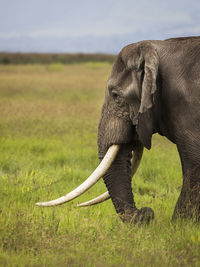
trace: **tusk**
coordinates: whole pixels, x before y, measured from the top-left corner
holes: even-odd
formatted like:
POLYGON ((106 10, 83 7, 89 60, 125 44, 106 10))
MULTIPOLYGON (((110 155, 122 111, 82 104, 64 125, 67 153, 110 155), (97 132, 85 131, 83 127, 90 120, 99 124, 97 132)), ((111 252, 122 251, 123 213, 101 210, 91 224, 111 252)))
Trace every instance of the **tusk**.
POLYGON ((82 194, 90 188, 104 175, 111 165, 117 155, 118 152, 120 147, 119 145, 112 145, 108 150, 106 154, 103 159, 99 165, 95 170, 82 184, 72 191, 66 195, 54 200, 46 202, 40 202, 36 203, 36 205, 41 206, 52 206, 59 205, 65 203, 74 199, 82 194))
POLYGON ((110 199, 110 196, 108 191, 95 198, 91 200, 77 205, 79 207, 91 206, 97 204, 98 204, 107 200, 110 199))
MULTIPOLYGON (((132 172, 131 174, 133 178, 133 176, 136 172, 140 164, 143 153, 144 147, 141 145, 140 144, 132 153, 132 158, 131 160, 132 172)), ((79 207, 91 206, 97 204, 101 203, 111 198, 108 191, 91 200, 77 205, 79 207)))

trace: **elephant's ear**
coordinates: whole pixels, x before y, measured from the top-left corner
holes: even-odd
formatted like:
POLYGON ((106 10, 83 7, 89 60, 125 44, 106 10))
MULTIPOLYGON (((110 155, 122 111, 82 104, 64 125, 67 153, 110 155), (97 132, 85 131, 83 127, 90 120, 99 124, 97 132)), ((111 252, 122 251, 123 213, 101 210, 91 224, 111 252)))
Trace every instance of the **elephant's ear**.
POLYGON ((153 110, 157 88, 157 82, 158 68, 159 62, 158 55, 156 50, 150 42, 141 44, 139 48, 140 58, 143 62, 144 70, 144 76, 142 84, 141 101, 139 112, 137 116, 136 130, 138 134, 140 140, 147 149, 151 149, 151 138, 154 131, 153 110))

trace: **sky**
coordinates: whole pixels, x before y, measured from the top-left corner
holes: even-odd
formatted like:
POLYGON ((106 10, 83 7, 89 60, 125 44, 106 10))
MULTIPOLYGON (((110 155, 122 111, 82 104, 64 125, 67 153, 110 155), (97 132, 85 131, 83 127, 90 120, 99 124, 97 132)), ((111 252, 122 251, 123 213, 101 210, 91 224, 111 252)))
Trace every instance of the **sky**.
POLYGON ((44 52, 93 53, 97 52, 104 53, 118 53, 122 47, 128 44, 142 40, 153 39, 162 39, 179 36, 183 36, 200 35, 200 0, 69 0, 0 0, 0 51, 17 52, 44 52))

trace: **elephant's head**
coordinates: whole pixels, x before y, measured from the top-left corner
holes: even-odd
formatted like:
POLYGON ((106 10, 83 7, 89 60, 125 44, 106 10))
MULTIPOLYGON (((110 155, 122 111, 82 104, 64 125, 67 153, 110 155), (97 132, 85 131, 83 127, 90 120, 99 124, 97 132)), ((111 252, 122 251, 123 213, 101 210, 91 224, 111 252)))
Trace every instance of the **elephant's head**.
POLYGON ((139 162, 142 155, 143 145, 150 150, 151 144, 151 136, 156 130, 156 119, 155 114, 157 91, 158 55, 153 43, 154 42, 148 41, 129 45, 122 49, 116 60, 107 83, 105 98, 98 130, 98 141, 99 157, 101 161, 100 165, 90 177, 81 185, 76 189, 65 196, 53 201, 41 203, 37 203, 37 205, 46 206, 58 205, 68 201, 76 197, 87 190, 90 187, 99 179, 103 177, 116 210, 124 221, 131 221, 135 222, 145 220, 149 221, 154 215, 152 210, 148 208, 137 209, 134 202, 131 185, 131 179, 132 173, 136 171, 139 162), (131 164, 132 152, 134 156, 133 165, 131 169, 131 164))
MULTIPOLYGON (((131 185, 131 166, 130 161, 133 150, 136 156, 140 157, 144 146, 149 150, 151 147, 151 139, 152 135, 156 130, 156 126, 157 120, 155 115, 157 92, 158 54, 152 42, 147 41, 126 46, 120 53, 117 58, 107 83, 105 98, 98 130, 98 137, 99 159, 103 158, 108 148, 114 144, 120 146, 118 154, 112 165, 103 177, 116 210, 124 220, 149 220, 153 215, 153 211, 149 208, 137 209, 134 202, 131 185)), ((134 160, 138 162, 139 158, 134 160)))
POLYGON ((139 135, 136 137, 146 148, 151 149, 151 137, 154 130, 155 121, 152 112, 154 107, 157 88, 158 58, 156 50, 151 42, 148 41, 126 46, 119 54, 113 67, 112 72, 108 80, 107 85, 104 104, 102 110, 99 126, 98 138, 99 152, 107 148, 112 144, 125 144, 129 143, 134 139, 136 134, 139 135))

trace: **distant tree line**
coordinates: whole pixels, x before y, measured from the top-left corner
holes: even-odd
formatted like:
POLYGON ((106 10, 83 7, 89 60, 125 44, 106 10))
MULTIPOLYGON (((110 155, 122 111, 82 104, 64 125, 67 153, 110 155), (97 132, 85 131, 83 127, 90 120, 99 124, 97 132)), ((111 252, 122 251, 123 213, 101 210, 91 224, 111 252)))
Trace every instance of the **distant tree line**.
POLYGON ((103 54, 85 54, 81 53, 75 54, 59 54, 53 53, 55 54, 47 53, 7 53, 1 52, 0 55, 0 64, 41 64, 60 63, 67 64, 78 63, 82 63, 90 61, 99 62, 108 62, 113 63, 116 57, 115 55, 103 54))

